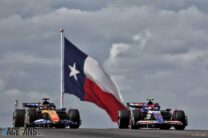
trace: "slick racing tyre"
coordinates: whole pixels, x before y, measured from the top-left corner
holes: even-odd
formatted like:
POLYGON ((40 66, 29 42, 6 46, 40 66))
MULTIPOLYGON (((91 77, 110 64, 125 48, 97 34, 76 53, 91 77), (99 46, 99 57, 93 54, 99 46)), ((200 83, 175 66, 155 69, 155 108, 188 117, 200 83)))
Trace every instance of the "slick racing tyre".
POLYGON ((180 110, 176 110, 175 112, 174 110, 173 116, 173 120, 176 121, 180 121, 180 122, 184 124, 182 125, 176 125, 174 126, 176 130, 184 130, 186 125, 186 117, 184 111, 180 110))
POLYGON ((131 119, 131 128, 134 129, 139 129, 139 124, 136 123, 140 120, 141 120, 141 112, 138 110, 132 110, 131 119))
POLYGON ((69 109, 68 114, 69 120, 73 121, 74 122, 78 124, 69 125, 71 126, 69 127, 75 129, 79 128, 81 120, 80 117, 79 111, 76 109, 69 109))
POLYGON ((129 111, 127 110, 122 110, 118 112, 118 126, 120 129, 124 129, 128 128, 129 124, 129 111))
POLYGON ((26 127, 31 127, 35 125, 33 123, 36 119, 36 110, 32 109, 27 109, 26 111, 24 125, 26 127))
POLYGON ((15 111, 13 113, 13 126, 16 127, 23 127, 24 125, 25 111, 25 109, 15 109, 15 111))

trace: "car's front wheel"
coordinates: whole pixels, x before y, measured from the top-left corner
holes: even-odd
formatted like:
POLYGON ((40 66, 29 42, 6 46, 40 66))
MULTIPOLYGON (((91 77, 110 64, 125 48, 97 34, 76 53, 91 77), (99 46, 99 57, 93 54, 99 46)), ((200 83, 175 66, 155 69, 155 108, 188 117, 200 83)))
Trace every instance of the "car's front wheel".
POLYGON ((132 110, 131 117, 131 128, 134 129, 139 129, 140 128, 139 124, 136 123, 140 120, 141 120, 141 112, 138 110, 132 110))
POLYGON ((176 130, 184 130, 186 126, 186 117, 184 111, 180 110, 176 110, 175 112, 174 110, 173 116, 173 120, 176 121, 180 121, 180 122, 184 124, 182 125, 176 125, 174 126, 176 130))
POLYGON ((72 124, 71 123, 70 128, 76 129, 79 128, 81 121, 79 111, 76 109, 69 109, 68 114, 69 119, 71 122, 72 120, 74 124, 72 124))
POLYGON ((16 127, 23 127, 24 126, 25 114, 25 109, 15 109, 15 111, 13 113, 13 126, 16 127))
POLYGON ((127 110, 122 110, 118 112, 118 126, 120 129, 124 129, 128 128, 129 124, 129 111, 127 110))

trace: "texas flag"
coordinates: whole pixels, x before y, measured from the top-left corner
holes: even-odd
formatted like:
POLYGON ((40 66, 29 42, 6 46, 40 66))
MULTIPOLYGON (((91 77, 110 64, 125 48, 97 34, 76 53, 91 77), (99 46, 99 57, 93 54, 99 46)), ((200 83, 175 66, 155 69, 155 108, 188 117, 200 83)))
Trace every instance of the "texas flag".
POLYGON ((88 101, 94 103, 98 106, 103 109, 108 113, 111 118, 112 121, 117 122, 117 115, 118 111, 126 108, 122 103, 120 92, 115 83, 111 78, 99 65, 95 60, 83 52, 79 49, 66 38, 64 38, 64 85, 64 92, 67 93, 75 95, 81 100, 84 101, 88 101))

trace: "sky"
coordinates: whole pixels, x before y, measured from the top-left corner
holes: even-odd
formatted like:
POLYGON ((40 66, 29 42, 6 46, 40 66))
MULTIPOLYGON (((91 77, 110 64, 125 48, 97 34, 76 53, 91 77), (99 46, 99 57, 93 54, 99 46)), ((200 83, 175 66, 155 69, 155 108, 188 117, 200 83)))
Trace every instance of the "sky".
MULTIPOLYGON (((60 1, 56 0, 1 0, 0 3, 0 110, 0 127, 12 126, 12 114, 15 98, 22 102, 39 102, 44 97, 48 97, 59 107, 60 81, 60 63, 61 59, 60 36, 59 28, 63 27, 65 36, 78 47, 90 56, 97 60, 106 71, 116 81, 125 102, 143 102, 148 98, 154 98, 155 102, 159 102, 164 110, 167 108, 184 110, 189 120, 189 125, 186 129, 208 129, 208 122, 207 118, 208 114, 207 106, 208 102, 208 15, 208 0, 202 0, 126 0, 90 0, 86 1, 82 0, 64 0, 60 1)), ((79 108, 82 120, 82 128, 113 128, 117 127, 117 123, 112 123, 106 112, 93 104, 88 102, 83 102, 73 95, 66 94, 64 98, 64 106, 68 108, 79 108)))

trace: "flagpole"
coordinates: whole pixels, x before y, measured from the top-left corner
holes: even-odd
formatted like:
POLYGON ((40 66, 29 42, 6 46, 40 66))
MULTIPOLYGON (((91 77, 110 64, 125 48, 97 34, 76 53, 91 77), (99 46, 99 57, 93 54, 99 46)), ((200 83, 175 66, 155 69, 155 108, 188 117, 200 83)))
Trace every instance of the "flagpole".
POLYGON ((62 41, 64 40, 63 36, 64 38, 63 34, 64 30, 61 26, 60 30, 61 40, 61 75, 60 80, 61 78, 60 83, 60 108, 63 108, 64 100, 63 84, 63 67, 64 69, 63 64, 63 46, 64 42, 62 41))

